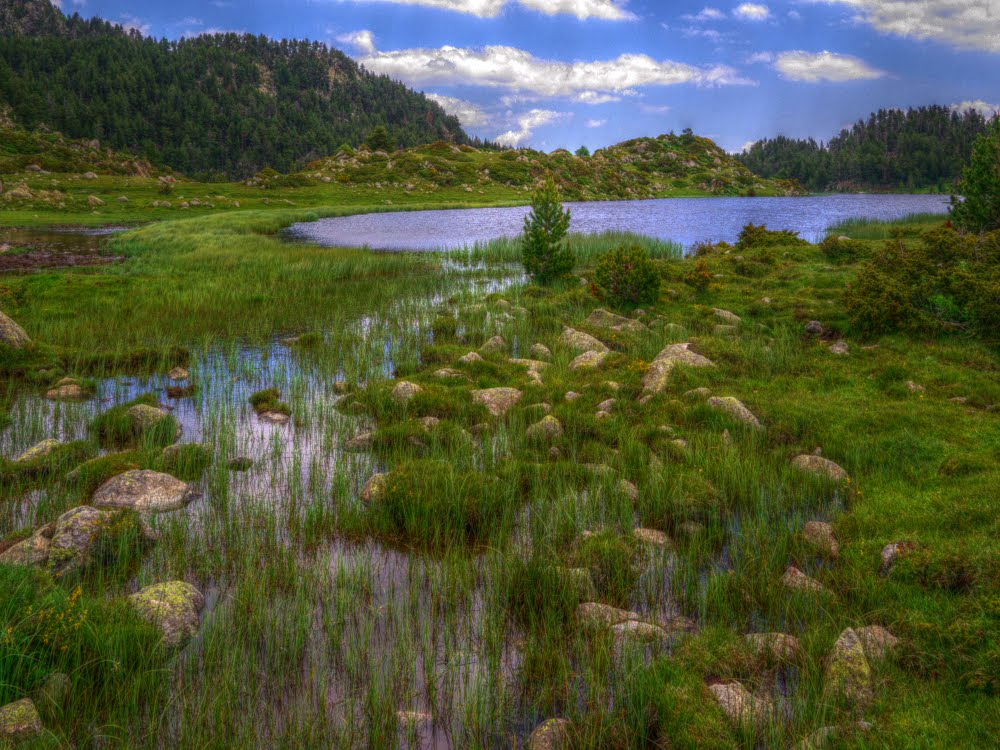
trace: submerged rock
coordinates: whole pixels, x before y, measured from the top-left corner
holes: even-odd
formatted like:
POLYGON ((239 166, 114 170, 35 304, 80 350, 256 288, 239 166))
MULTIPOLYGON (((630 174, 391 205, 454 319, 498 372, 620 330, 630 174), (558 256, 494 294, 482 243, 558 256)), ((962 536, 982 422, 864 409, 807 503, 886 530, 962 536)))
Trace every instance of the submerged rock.
POLYGON ((594 352, 606 353, 610 350, 604 343, 587 333, 570 328, 565 328, 560 338, 560 342, 566 347, 579 353, 594 352))
POLYGON ((696 368, 715 367, 714 362, 690 350, 691 343, 681 343, 668 345, 655 357, 643 379, 644 392, 648 395, 654 395, 663 391, 668 384, 670 375, 675 366, 680 365, 696 368))
POLYGON ((189 378, 189 372, 185 368, 177 366, 170 370, 168 377, 173 381, 182 381, 189 378))
POLYGON ((147 470, 131 470, 110 479, 99 487, 92 498, 93 506, 100 508, 129 508, 142 512, 158 513, 180 509, 201 496, 201 492, 190 485, 168 474, 147 470))
POLYGON ((24 330, 20 326, 4 313, 0 310, 0 343, 15 349, 19 349, 23 348, 31 343, 31 339, 24 330))
POLYGON ((204 596, 191 584, 181 581, 172 581, 149 586, 128 598, 142 618, 155 625, 162 631, 164 642, 171 647, 180 646, 196 634, 200 624, 199 613, 205 605, 204 596))
POLYGON ((847 480, 849 477, 846 471, 836 463, 820 456, 813 454, 803 454, 796 457, 792 460, 792 466, 797 469, 818 476, 825 476, 836 482, 847 480))
POLYGON ((371 447, 375 436, 375 432, 371 430, 359 432, 355 437, 348 440, 345 445, 345 450, 356 451, 364 450, 371 447))
POLYGON ((9 742, 21 742, 33 738, 41 733, 43 729, 40 717, 34 703, 28 698, 24 698, 0 707, 0 743, 5 744, 9 742))
POLYGON ((493 416, 498 417, 503 415, 520 402, 523 395, 519 389, 501 387, 471 391, 473 402, 484 405, 493 416))
POLYGON ((77 401, 87 399, 87 394, 79 383, 70 383, 69 384, 61 385, 54 387, 46 392, 46 399, 58 401, 77 401))
POLYGON ((570 750, 570 740, 569 731, 570 723, 567 719, 553 718, 545 721, 532 732, 527 742, 527 750, 570 750))
POLYGON ((291 418, 289 415, 283 412, 275 411, 265 411, 258 414, 258 418, 263 422, 279 425, 289 424, 291 418))
POLYGON ((754 428, 761 428, 762 426, 757 417, 739 400, 734 397, 712 397, 707 400, 708 406, 712 408, 725 413, 733 419, 754 428))

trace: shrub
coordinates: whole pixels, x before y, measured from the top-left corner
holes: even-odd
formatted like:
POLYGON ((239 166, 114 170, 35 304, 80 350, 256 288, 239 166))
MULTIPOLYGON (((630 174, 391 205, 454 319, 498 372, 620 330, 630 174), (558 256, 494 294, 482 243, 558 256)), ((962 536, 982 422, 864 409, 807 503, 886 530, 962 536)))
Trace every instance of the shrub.
POLYGON ((564 242, 570 223, 570 212, 563 209, 557 187, 550 176, 533 195, 531 213, 526 217, 522 239, 522 259, 526 271, 537 283, 548 284, 572 271, 574 263, 573 253, 564 242))
POLYGON ((660 275, 655 264, 649 257, 645 249, 637 245, 620 247, 605 254, 598 260, 595 271, 595 285, 598 297, 617 307, 632 304, 655 303, 659 297, 660 275))
POLYGON ((767 229, 766 225, 755 225, 749 223, 743 227, 740 233, 737 245, 741 250, 779 245, 808 245, 806 241, 798 237, 798 233, 787 230, 776 231, 767 229))
POLYGON ((695 289, 699 293, 705 293, 709 288, 713 280, 713 276, 707 262, 703 259, 698 259, 690 269, 684 274, 684 282, 695 289))
POLYGON ((831 262, 838 263, 848 263, 853 262, 861 258, 864 254, 865 247, 863 243, 857 240, 845 238, 842 239, 836 236, 828 236, 820 245, 820 250, 831 262))
POLYGON ((373 151, 378 151, 391 152, 395 150, 395 143, 384 125, 378 125, 370 131, 365 140, 365 144, 373 151))
POLYGON ((987 231, 1000 229, 1000 117, 996 117, 988 130, 980 135, 975 142, 970 163, 965 169, 957 190, 965 198, 952 197, 951 218, 958 227, 973 231, 987 231))

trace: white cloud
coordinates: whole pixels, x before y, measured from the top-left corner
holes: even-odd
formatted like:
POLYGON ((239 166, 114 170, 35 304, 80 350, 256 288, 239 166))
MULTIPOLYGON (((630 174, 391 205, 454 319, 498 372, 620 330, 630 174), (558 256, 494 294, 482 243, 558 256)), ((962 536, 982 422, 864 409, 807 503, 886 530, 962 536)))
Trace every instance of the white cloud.
POLYGON ((705 7, 696 15, 686 14, 682 15, 681 18, 690 21, 715 21, 724 19, 727 16, 721 11, 711 7, 705 7))
POLYGON ((957 112, 964 112, 970 110, 974 110, 987 118, 991 118, 1000 114, 1000 104, 991 104, 981 99, 975 100, 968 100, 955 104, 951 105, 950 109, 957 112))
POLYGON ((762 21, 770 18, 770 8, 766 5, 757 3, 745 2, 737 6, 733 12, 734 17, 750 21, 762 21))
POLYGON ((588 128, 598 128, 602 127, 608 123, 607 119, 591 119, 586 121, 585 126, 588 128))
POLYGON ((531 137, 535 129, 567 116, 568 114, 544 109, 534 109, 522 114, 517 117, 517 130, 510 130, 493 139, 501 145, 512 146, 519 146, 531 137))
POLYGON ((737 153, 747 153, 750 149, 756 142, 752 140, 751 141, 747 141, 739 148, 737 153))
POLYGON ((818 53, 812 53, 799 50, 781 53, 776 57, 775 66, 782 76, 791 80, 813 83, 822 82, 839 82, 876 79, 884 76, 885 72, 872 67, 859 58, 825 51, 818 53))
POLYGON ((121 20, 119 24, 125 31, 136 31, 144 36, 148 36, 152 26, 133 15, 128 13, 124 13, 120 15, 121 20))
POLYGON ((581 97, 593 99, 596 94, 629 95, 635 88, 643 86, 664 86, 688 83, 705 86, 753 84, 729 66, 697 67, 667 60, 659 61, 643 54, 624 54, 613 60, 563 62, 538 58, 524 50, 506 46, 491 46, 473 49, 446 46, 439 48, 418 48, 374 53, 359 60, 369 70, 385 74, 414 86, 470 84, 550 97, 581 97))
POLYGON ((551 16, 560 14, 571 15, 583 20, 594 18, 608 20, 635 20, 636 16, 626 9, 628 0, 354 0, 354 2, 377 2, 419 6, 453 11, 476 16, 482 18, 496 18, 509 4, 516 4, 551 16))
POLYGON ((430 93, 425 97, 440 105, 448 114, 456 116, 464 127, 476 127, 486 124, 490 118, 478 104, 454 97, 430 93))
POLYGON ((855 20, 869 24, 879 31, 889 34, 924 40, 928 39, 944 42, 960 48, 977 49, 1000 53, 1000 0, 808 0, 820 3, 846 5, 856 10, 855 20))
POLYGON ((791 19, 797 21, 801 20, 802 18, 801 14, 797 10, 791 9, 793 10, 788 11, 787 16, 791 19))
MULTIPOLYGON (((578 93, 573 97, 575 101, 586 104, 598 105, 613 102, 621 102, 622 96, 589 90, 578 93)), ((636 92, 627 90, 621 92, 621 94, 631 96, 636 92)))
POLYGON ((774 54, 772 52, 764 51, 751 54, 746 60, 747 64, 754 64, 765 63, 769 64, 773 62, 775 58, 774 54))
POLYGON ((640 111, 641 110, 648 113, 663 114, 669 112, 672 108, 668 105, 661 105, 639 104, 640 111))
POLYGON ((339 35, 336 38, 337 41, 351 46, 366 54, 374 53, 376 49, 374 34, 368 30, 359 30, 339 35))

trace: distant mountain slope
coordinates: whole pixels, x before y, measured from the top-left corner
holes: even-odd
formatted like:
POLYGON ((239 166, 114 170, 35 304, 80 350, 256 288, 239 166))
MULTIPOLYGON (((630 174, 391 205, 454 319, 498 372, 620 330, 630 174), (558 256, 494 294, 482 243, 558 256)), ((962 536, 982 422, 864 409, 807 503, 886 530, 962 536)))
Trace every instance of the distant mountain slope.
POLYGON ((578 157, 562 149, 549 154, 528 150, 485 151, 441 142, 390 153, 361 149, 341 149, 335 156, 313 162, 301 173, 291 178, 271 172, 259 175, 248 182, 262 187, 309 182, 334 182, 349 185, 432 193, 439 188, 460 188, 471 194, 489 185, 502 185, 526 192, 534 189, 536 182, 550 172, 559 184, 563 197, 571 200, 644 198, 691 194, 734 195, 784 195, 802 192, 794 182, 760 179, 709 139, 687 134, 634 139, 599 151, 588 157, 578 157))
POLYGON ((987 120, 974 110, 959 113, 942 106, 929 106, 905 110, 881 110, 858 122, 849 130, 843 130, 827 144, 782 137, 759 141, 738 159, 756 173, 768 177, 795 179, 813 190, 854 190, 935 189, 945 192, 949 191, 970 159, 972 144, 976 137, 986 129, 987 120))
POLYGON ((0 0, 0 104, 8 103, 16 120, 29 131, 43 125, 73 137, 92 138, 197 176, 220 175, 243 178, 269 166, 287 172, 347 144, 358 145, 375 126, 384 124, 397 144, 407 146, 439 140, 470 143, 458 120, 429 99, 386 77, 368 73, 340 51, 309 41, 277 41, 249 35, 224 34, 171 42, 148 39, 98 19, 68 18, 46 0, 0 0))

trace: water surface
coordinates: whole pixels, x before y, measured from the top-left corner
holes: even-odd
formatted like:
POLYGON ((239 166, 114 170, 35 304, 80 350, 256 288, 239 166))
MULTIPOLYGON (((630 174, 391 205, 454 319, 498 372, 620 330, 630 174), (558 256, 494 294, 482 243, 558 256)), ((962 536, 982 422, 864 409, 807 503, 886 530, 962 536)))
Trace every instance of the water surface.
MULTIPOLYGON (((773 229, 791 229, 808 241, 821 241, 828 227, 850 218, 893 220, 915 213, 947 213, 949 197, 941 195, 873 195, 841 194, 792 198, 700 198, 566 203, 572 214, 571 232, 596 233, 610 230, 629 231, 679 243, 687 247, 699 242, 735 242, 741 228, 747 223, 764 224, 773 229)), ((295 225, 288 230, 289 235, 325 246, 368 247, 378 250, 428 250, 453 249, 521 233, 528 206, 505 208, 459 209, 367 214, 330 218, 295 225)))

